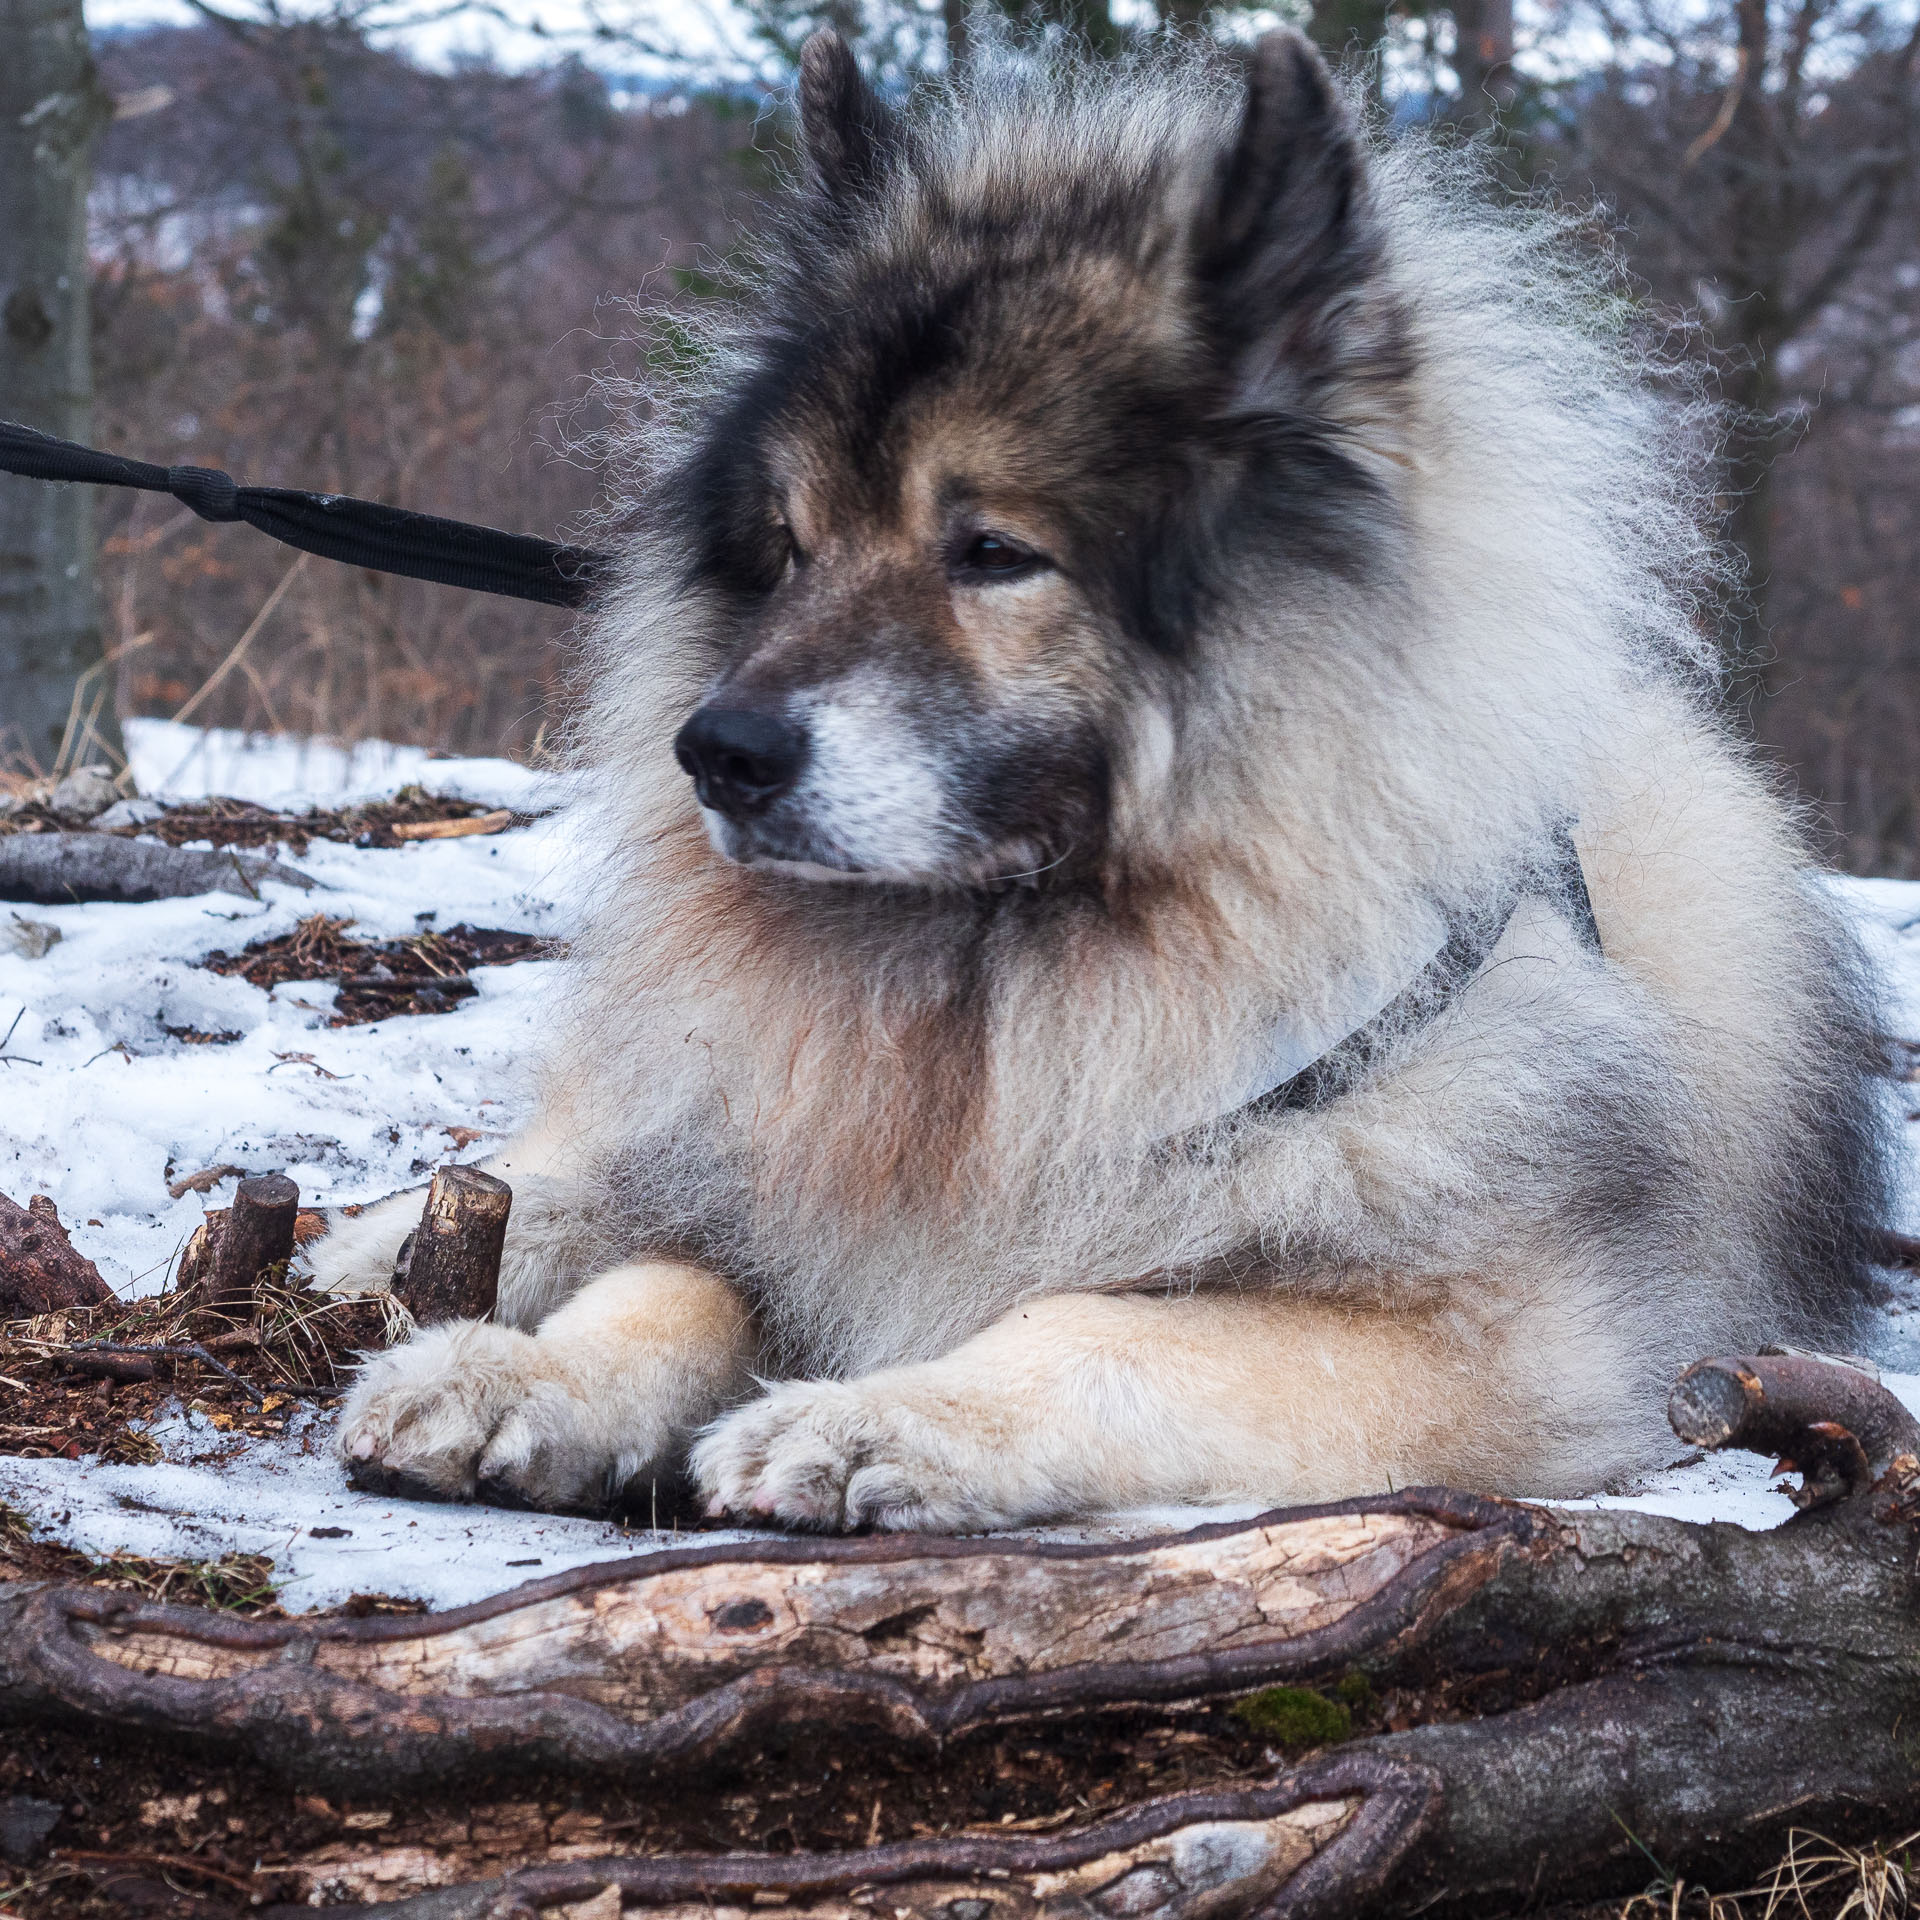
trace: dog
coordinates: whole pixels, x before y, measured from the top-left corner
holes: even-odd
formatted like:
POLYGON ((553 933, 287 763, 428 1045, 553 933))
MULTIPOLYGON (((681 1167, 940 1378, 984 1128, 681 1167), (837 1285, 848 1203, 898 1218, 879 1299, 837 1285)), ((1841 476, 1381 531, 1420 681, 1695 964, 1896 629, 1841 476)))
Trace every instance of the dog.
MULTIPOLYGON (((1305 40, 1280 30, 1243 53, 1163 49, 1105 69, 1067 54, 995 55, 908 108, 882 101, 831 33, 806 43, 797 84, 804 160, 736 306, 630 418, 617 566, 599 593, 579 738, 584 842, 601 849, 529 1131, 492 1164, 516 1189, 495 1320, 431 1327, 368 1361, 341 1415, 339 1451, 362 1485, 555 1509, 593 1508, 685 1472, 707 1512, 798 1527, 973 1530, 1165 1504, 1318 1502, 1422 1482, 1569 1496, 1666 1459, 1665 1390, 1701 1354, 1845 1335, 1889 1196, 1871 981, 1784 799, 1719 717, 1703 634, 1725 589, 1700 401, 1674 394, 1616 285, 1549 210, 1494 207, 1469 156, 1371 136, 1305 40)), ((380 1285, 418 1197, 345 1221, 313 1254, 323 1285, 380 1285)))

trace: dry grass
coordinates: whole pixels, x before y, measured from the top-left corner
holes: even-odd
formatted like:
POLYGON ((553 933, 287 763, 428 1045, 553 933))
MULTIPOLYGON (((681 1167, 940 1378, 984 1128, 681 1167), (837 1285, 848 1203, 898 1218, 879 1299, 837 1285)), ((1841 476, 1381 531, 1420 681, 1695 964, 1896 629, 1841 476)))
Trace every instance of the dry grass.
POLYGON ((387 1301, 316 1294, 271 1273, 260 1281, 251 1314, 220 1315, 178 1289, 129 1304, 49 1314, 0 1326, 0 1373, 8 1388, 0 1421, 0 1453, 28 1457, 95 1458, 104 1463, 152 1464, 159 1452, 147 1428, 180 1402, 206 1417, 218 1434, 270 1438, 284 1433, 299 1401, 323 1402, 343 1393, 357 1354, 390 1344, 408 1330, 387 1301), (115 1361, 146 1378, 106 1377, 115 1361))
POLYGON ((1847 1846, 1811 1830, 1790 1829, 1785 1854, 1753 1887, 1716 1893, 1669 1875, 1615 1909, 1619 1920, 1901 1920, 1913 1910, 1916 1879, 1915 1850, 1920 1847, 1920 1831, 1862 1846, 1847 1846))
POLYGON ((37 1537, 29 1517, 0 1502, 0 1581, 16 1578, 48 1579, 131 1592, 151 1601, 194 1605, 252 1615, 279 1612, 272 1560, 263 1554, 231 1554, 204 1561, 181 1561, 120 1554, 100 1561, 37 1537))

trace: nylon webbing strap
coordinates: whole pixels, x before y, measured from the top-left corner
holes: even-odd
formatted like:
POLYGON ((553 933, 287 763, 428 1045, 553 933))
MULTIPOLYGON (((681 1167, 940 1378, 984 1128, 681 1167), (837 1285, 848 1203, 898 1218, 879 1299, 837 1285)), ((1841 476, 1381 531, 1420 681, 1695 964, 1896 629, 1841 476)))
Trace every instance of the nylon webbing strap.
POLYGON ((1456 928, 1438 955, 1387 1006, 1306 1067, 1245 1104, 1231 1118, 1320 1108, 1330 1103, 1369 1070, 1398 1035, 1436 1015, 1479 974, 1529 891, 1537 891, 1564 913, 1584 946, 1597 956, 1605 955, 1589 890, 1570 825, 1562 824, 1553 835, 1547 860, 1528 887, 1515 892, 1501 908, 1476 925, 1456 928))
POLYGON ((168 493, 208 522, 242 521, 285 544, 346 565, 564 607, 582 605, 607 557, 594 551, 344 496, 239 485, 225 472, 185 466, 166 467, 107 454, 12 423, 0 423, 0 471, 38 480, 80 482, 168 493))

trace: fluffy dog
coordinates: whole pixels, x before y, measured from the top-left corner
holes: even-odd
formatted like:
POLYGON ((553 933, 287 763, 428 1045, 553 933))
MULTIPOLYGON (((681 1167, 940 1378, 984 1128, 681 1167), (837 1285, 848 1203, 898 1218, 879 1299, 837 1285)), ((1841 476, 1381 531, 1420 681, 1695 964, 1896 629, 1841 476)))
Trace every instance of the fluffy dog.
MULTIPOLYGON (((583 739, 590 843, 606 849, 531 1131, 496 1163, 517 1189, 497 1322, 431 1329, 369 1363, 342 1417, 340 1449, 363 1483, 544 1506, 594 1505, 687 1463, 710 1509, 818 1527, 979 1528, 1158 1502, 1310 1501, 1421 1481, 1567 1495, 1666 1456, 1663 1391, 1685 1361, 1766 1340, 1831 1340, 1852 1311, 1888 1175, 1867 983, 1783 804, 1711 713, 1699 634, 1724 575, 1707 534, 1699 410, 1663 401, 1606 272, 1573 262, 1550 216, 1490 210, 1466 161, 1366 140, 1306 42, 1279 32, 1244 58, 1188 50, 1109 68, 1007 59, 899 114, 830 35, 806 45, 799 86, 805 164, 741 309, 635 417, 619 566, 598 607, 583 739)), ((331 1285, 379 1283, 418 1202, 397 1202, 341 1228, 315 1261, 331 1285)))

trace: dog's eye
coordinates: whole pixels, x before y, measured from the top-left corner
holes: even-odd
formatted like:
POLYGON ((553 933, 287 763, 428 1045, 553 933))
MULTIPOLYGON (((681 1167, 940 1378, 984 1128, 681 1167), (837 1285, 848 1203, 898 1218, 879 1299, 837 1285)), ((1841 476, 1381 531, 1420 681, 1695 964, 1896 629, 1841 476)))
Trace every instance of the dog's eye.
POLYGON ((998 582, 1026 576, 1049 564, 1043 557, 1001 535, 982 532, 963 544, 954 562, 954 571, 963 579, 998 582))

